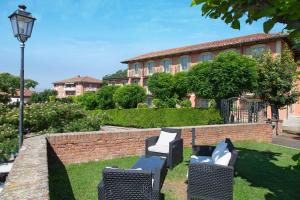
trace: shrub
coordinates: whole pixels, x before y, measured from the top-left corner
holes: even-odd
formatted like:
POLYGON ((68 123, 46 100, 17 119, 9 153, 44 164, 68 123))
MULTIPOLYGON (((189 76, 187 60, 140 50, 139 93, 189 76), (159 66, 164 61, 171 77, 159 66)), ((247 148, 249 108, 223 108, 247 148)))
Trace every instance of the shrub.
POLYGON ((192 105, 190 100, 184 100, 180 102, 181 109, 182 108, 191 108, 192 105))
POLYGON ((154 106, 154 108, 168 108, 168 104, 164 101, 160 99, 154 99, 153 98, 152 103, 154 106))
MULTIPOLYGON (((130 127, 147 128, 163 127, 180 126, 192 126, 199 125, 218 124, 222 123, 222 119, 218 111, 214 109, 206 109, 184 108, 180 109, 170 108, 163 109, 114 109, 105 111, 105 114, 111 116, 102 122, 105 124, 130 127)), ((103 113, 104 111, 95 111, 93 112, 99 113, 103 113)))
POLYGON ((144 108, 148 108, 148 105, 145 103, 138 103, 137 108, 141 108, 140 109, 144 108))
POLYGON ((153 94, 155 98, 165 100, 171 98, 175 95, 174 90, 174 76, 168 73, 156 73, 149 77, 148 82, 148 87, 151 93, 153 94))
POLYGON ((179 99, 182 99, 186 97, 187 96, 189 87, 188 82, 188 73, 186 72, 179 72, 174 75, 174 91, 176 95, 177 95, 179 99))
POLYGON ((49 89, 45 89, 47 90, 41 91, 43 92, 33 93, 29 100, 30 103, 42 103, 50 101, 50 98, 56 97, 57 93, 57 91, 49 89))
POLYGON ((120 106, 123 108, 136 108, 138 104, 144 101, 146 97, 146 93, 144 89, 141 87, 137 85, 127 85, 117 89, 113 97, 114 101, 120 106))
POLYGON ((113 99, 113 96, 115 92, 118 88, 117 86, 104 86, 96 92, 96 98, 98 103, 98 107, 101 109, 105 110, 107 109, 111 109, 115 108, 115 103, 113 99))
POLYGON ((15 126, 8 124, 3 124, 1 125, 0 126, 0 163, 9 159, 11 154, 16 152, 17 151, 18 143, 18 130, 15 126))
POLYGON ((74 99, 76 103, 80 105, 84 108, 88 110, 93 110, 97 108, 98 107, 98 103, 96 99, 96 96, 94 92, 85 92, 84 94, 79 96, 75 97, 75 99, 74 99))

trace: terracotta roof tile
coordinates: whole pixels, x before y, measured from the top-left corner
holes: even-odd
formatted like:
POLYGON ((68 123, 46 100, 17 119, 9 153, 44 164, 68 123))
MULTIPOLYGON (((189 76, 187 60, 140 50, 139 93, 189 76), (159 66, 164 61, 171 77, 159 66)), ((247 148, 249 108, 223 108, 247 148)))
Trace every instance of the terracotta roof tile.
MULTIPOLYGON (((31 97, 33 93, 33 92, 27 89, 24 89, 24 97, 31 97)), ((18 89, 17 88, 16 93, 14 96, 15 97, 20 97, 20 90, 18 89)))
POLYGON ((64 83, 76 83, 80 82, 89 83, 102 83, 102 81, 94 78, 93 77, 85 76, 78 76, 74 77, 71 78, 67 79, 66 79, 59 81, 54 82, 53 84, 64 83))
POLYGON ((209 42, 193 45, 176 48, 159 51, 149 53, 141 55, 122 61, 122 63, 127 63, 147 59, 175 54, 179 54, 184 53, 196 51, 207 50, 215 48, 220 48, 228 46, 233 46, 238 45, 242 43, 248 43, 261 41, 274 39, 279 38, 286 38, 288 34, 278 33, 274 33, 270 34, 258 33, 260 34, 255 34, 238 37, 227 39, 217 41, 209 42))

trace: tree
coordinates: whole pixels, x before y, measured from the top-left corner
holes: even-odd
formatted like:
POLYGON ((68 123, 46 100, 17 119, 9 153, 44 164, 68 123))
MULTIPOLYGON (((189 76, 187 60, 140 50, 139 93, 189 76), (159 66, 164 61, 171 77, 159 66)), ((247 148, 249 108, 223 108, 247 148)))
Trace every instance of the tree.
POLYGON ((41 92, 33 93, 31 97, 30 98, 29 102, 32 103, 43 103, 48 102, 50 101, 50 97, 52 96, 56 96, 57 95, 57 91, 49 89, 45 89, 45 90, 41 92))
POLYGON ((214 19, 221 18, 225 23, 230 24, 232 28, 236 29, 240 29, 240 23, 241 19, 246 19, 245 23, 251 24, 255 21, 262 19, 266 19, 263 25, 264 32, 268 33, 277 22, 281 23, 285 25, 285 29, 291 32, 290 36, 295 37, 296 35, 300 36, 300 1, 296 0, 238 0, 240 1, 230 0, 225 1, 223 0, 192 0, 192 6, 198 5, 202 5, 201 9, 202 11, 202 16, 207 16, 214 19))
POLYGON ((174 78, 171 74, 167 73, 156 73, 149 77, 148 82, 148 87, 150 91, 155 97, 156 98, 163 100, 166 100, 173 97, 175 95, 174 84, 174 78))
POLYGON ((102 109, 106 110, 107 109, 111 109, 115 108, 115 103, 113 99, 113 96, 115 92, 118 88, 117 86, 105 86, 96 91, 96 99, 98 103, 99 108, 102 109))
POLYGON ((112 74, 106 75, 103 77, 103 80, 111 79, 120 78, 126 78, 127 76, 127 69, 123 70, 119 70, 116 72, 112 74))
POLYGON ((130 108, 136 108, 138 104, 139 103, 143 102, 146 98, 146 94, 145 90, 141 87, 137 85, 128 85, 118 88, 113 96, 114 101, 120 106, 123 108, 127 109, 130 108))
POLYGON ((174 90, 175 94, 177 94, 179 99, 182 99, 186 97, 188 93, 188 87, 189 89, 188 80, 188 73, 186 72, 179 72, 174 75, 174 90))
POLYGON ((258 87, 256 93, 260 98, 266 102, 271 106, 272 118, 277 119, 279 118, 279 114, 278 109, 279 109, 296 102, 299 96, 299 92, 296 88, 297 72, 297 65, 294 60, 294 58, 290 50, 285 46, 283 51, 281 55, 274 57, 271 52, 267 52, 259 58, 258 73, 258 87))
POLYGON ((215 99, 218 101, 222 99, 239 96, 246 92, 250 92, 255 90, 257 86, 257 80, 258 76, 256 67, 257 63, 254 59, 243 55, 239 55, 238 53, 230 51, 221 53, 211 62, 203 62, 194 66, 191 70, 188 75, 188 83, 190 87, 190 91, 195 93, 196 96, 210 99, 215 99))
MULTIPOLYGON (((19 89, 20 85, 20 78, 11 74, 7 73, 0 73, 0 102, 4 103, 8 103, 10 101, 10 97, 16 94, 16 90, 19 89)), ((39 83, 35 81, 30 79, 26 79, 24 84, 26 89, 35 88, 38 84, 39 83)))

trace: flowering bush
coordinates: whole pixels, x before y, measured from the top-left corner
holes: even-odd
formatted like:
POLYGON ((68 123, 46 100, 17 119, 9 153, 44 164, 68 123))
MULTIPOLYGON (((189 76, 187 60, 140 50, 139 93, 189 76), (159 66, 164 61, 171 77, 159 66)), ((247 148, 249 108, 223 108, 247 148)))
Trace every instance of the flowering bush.
MULTIPOLYGON (((24 110, 24 134, 32 133, 36 134, 53 133, 57 133, 79 131, 94 131, 100 129, 101 115, 90 115, 85 112, 80 106, 76 104, 57 102, 49 102, 47 103, 39 103, 28 105, 27 104, 24 110)), ((0 161, 8 158, 12 152, 16 152, 17 142, 19 116, 19 112, 18 108, 10 108, 0 103, 0 161)))

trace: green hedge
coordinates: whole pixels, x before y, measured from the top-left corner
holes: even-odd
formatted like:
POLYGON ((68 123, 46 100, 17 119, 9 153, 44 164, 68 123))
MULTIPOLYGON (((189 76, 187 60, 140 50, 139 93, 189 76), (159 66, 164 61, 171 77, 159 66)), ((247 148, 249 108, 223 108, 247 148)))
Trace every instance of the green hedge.
POLYGON ((115 109, 103 111, 97 110, 92 113, 106 113, 108 118, 103 119, 103 123, 109 125, 123 126, 127 127, 150 128, 160 127, 183 126, 203 125, 214 124, 218 124, 222 123, 222 119, 218 111, 214 109, 202 109, 184 108, 180 109, 172 108, 167 108, 163 109, 115 109))

